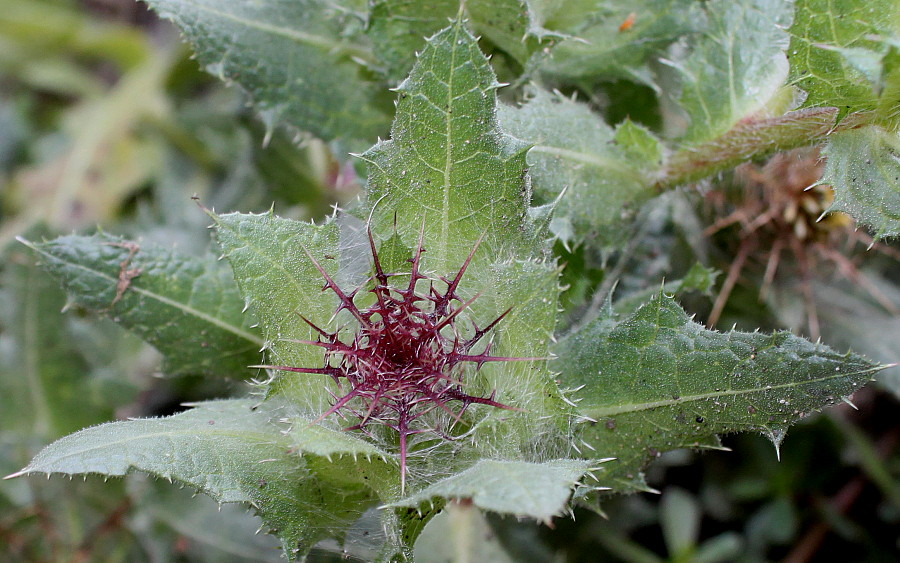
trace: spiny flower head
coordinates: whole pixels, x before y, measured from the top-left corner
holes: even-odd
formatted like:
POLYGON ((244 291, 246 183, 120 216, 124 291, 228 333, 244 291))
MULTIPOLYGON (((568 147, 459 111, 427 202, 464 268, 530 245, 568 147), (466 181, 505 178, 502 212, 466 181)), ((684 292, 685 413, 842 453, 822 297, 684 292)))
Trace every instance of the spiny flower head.
POLYGON ((336 413, 356 421, 348 430, 364 430, 371 423, 384 425, 398 433, 402 491, 405 487, 408 436, 430 431, 445 439, 451 439, 444 429, 428 425, 422 416, 436 409, 444 410, 455 422, 459 420, 468 406, 474 403, 510 410, 519 410, 493 400, 493 393, 488 397, 473 396, 464 391, 465 364, 480 367, 487 362, 533 360, 538 359, 490 356, 491 343, 483 344, 485 338, 508 313, 509 309, 482 328, 469 321, 468 330, 462 329, 461 318, 478 295, 464 301, 458 294, 459 285, 480 243, 480 238, 452 280, 442 276, 433 280, 421 272, 421 260, 424 250, 422 233, 410 260, 410 273, 390 273, 383 270, 370 229, 368 238, 373 260, 374 275, 369 279, 375 299, 371 306, 361 307, 354 302, 362 286, 348 293, 340 288, 315 258, 305 249, 307 255, 325 280, 323 291, 332 291, 340 302, 335 314, 347 310, 358 324, 355 333, 343 336, 341 330, 330 332, 301 317, 318 335, 317 340, 299 342, 323 348, 325 364, 321 367, 257 366, 293 372, 331 375, 344 395, 335 395, 335 402, 314 423, 336 413), (389 279, 410 276, 406 284, 390 285, 389 279), (477 345, 482 350, 473 353, 477 345))

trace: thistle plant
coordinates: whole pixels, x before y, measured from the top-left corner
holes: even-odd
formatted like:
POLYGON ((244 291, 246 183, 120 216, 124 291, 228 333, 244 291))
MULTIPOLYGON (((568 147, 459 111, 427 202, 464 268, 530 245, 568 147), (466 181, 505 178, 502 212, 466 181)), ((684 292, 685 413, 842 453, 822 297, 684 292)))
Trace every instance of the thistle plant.
MULTIPOLYGON (((374 2, 364 31, 349 4, 311 1, 262 3, 152 0, 151 6, 183 27, 204 66, 244 86, 265 120, 362 146, 386 129, 392 111, 391 135, 356 157, 368 171, 363 197, 318 223, 252 213, 208 211, 224 262, 195 258, 102 234, 26 243, 78 304, 110 316, 157 346, 171 371, 254 378, 247 397, 199 403, 172 417, 113 422, 81 430, 48 446, 17 474, 122 475, 136 470, 192 487, 219 501, 249 504, 292 560, 376 516, 381 524, 377 547, 360 557, 410 561, 425 527, 448 525, 440 514, 464 507, 548 522, 578 506, 598 509, 607 494, 650 490, 642 471, 663 452, 680 448, 720 448, 719 434, 760 432, 780 448, 790 424, 848 397, 884 366, 791 334, 709 330, 682 309, 672 294, 690 281, 671 282, 647 295, 640 307, 620 307, 611 296, 570 326, 560 324, 562 255, 575 246, 614 252, 643 202, 662 191, 777 150, 822 141, 826 132, 851 145, 861 133, 894 143, 896 115, 885 108, 888 86, 861 94, 853 118, 821 101, 827 98, 810 76, 790 67, 818 105, 786 113, 787 44, 817 30, 784 31, 796 16, 791 2, 689 2, 660 25, 639 13, 603 20, 621 44, 579 42, 568 33, 601 34, 601 29, 579 27, 560 12, 526 3, 443 2, 409 34, 405 3, 374 2), (700 16, 705 27, 684 59, 665 61, 681 79, 680 105, 691 124, 667 140, 629 119, 613 129, 588 105, 540 87, 540 78, 578 85, 584 76, 621 77, 616 52, 633 62, 631 79, 650 80, 650 54, 674 42, 658 25, 686 34, 700 16), (521 104, 500 103, 495 68, 534 83, 519 90, 521 104), (736 35, 727 48, 758 48, 752 61, 722 50, 722 39, 736 35), (504 53, 505 66, 482 53, 486 43, 504 53), (488 16, 497 10, 519 34, 514 36, 488 16), (728 67, 732 90, 723 99, 718 81, 728 67), (394 86, 395 110, 382 103, 387 87, 394 86), (397 54, 378 62, 378 52, 397 54)), ((837 207, 864 209, 860 216, 882 235, 897 234, 897 221, 838 185, 841 172, 832 168, 837 207)), ((884 44, 882 82, 890 83, 895 46, 884 44)), ((888 208, 895 194, 878 186, 888 208)))
POLYGON ((254 367, 300 373, 329 375, 340 388, 342 379, 351 388, 311 424, 316 424, 329 415, 345 411, 354 423, 344 430, 364 430, 368 424, 375 422, 396 431, 399 439, 399 462, 401 477, 401 492, 405 490, 407 442, 409 436, 427 432, 435 433, 440 439, 453 439, 442 429, 422 421, 435 407, 445 411, 454 422, 459 422, 466 408, 473 403, 510 410, 514 408, 484 397, 473 396, 464 392, 462 362, 474 363, 478 368, 486 362, 530 361, 539 359, 489 356, 490 343, 483 345, 482 341, 510 310, 503 313, 483 328, 471 325, 471 334, 465 337, 461 316, 477 296, 464 301, 456 293, 463 276, 479 244, 479 239, 453 279, 431 280, 418 269, 424 249, 421 234, 413 254, 409 273, 386 273, 382 267, 371 230, 367 233, 372 254, 374 287, 368 291, 375 296, 375 303, 361 310, 353 301, 360 288, 345 294, 308 250, 306 255, 325 279, 325 289, 332 291, 340 303, 335 315, 346 309, 358 324, 358 329, 347 343, 341 341, 340 332, 327 332, 304 317, 300 317, 319 335, 316 341, 297 340, 293 342, 320 347, 325 351, 325 365, 319 368, 262 365, 254 367), (389 286, 389 279, 395 277, 410 278, 404 288, 389 286), (456 413, 447 405, 451 401, 461 403, 461 409, 456 413), (416 290, 421 282, 427 282, 427 291, 416 290), (478 344, 483 348, 479 353, 471 353, 478 344), (435 281, 444 286, 440 289, 435 287, 435 281))

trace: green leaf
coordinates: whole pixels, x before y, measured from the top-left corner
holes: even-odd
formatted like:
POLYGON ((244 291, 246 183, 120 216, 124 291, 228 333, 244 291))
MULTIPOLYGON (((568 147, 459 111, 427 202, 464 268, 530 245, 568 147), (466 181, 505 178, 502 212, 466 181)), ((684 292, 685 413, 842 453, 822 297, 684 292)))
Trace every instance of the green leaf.
POLYGON ((372 39, 374 49, 379 55, 379 59, 386 65, 385 73, 391 81, 398 81, 407 76, 415 61, 416 55, 425 45, 425 38, 445 27, 448 20, 456 15, 460 8, 458 0, 439 0, 430 2, 427 9, 423 9, 422 3, 415 0, 376 0, 371 3, 369 18, 370 24, 366 31, 372 39))
POLYGON ((578 243, 588 237, 600 237, 599 244, 610 244, 622 237, 621 221, 633 215, 637 204, 653 194, 653 174, 659 167, 659 148, 655 139, 648 131, 628 122, 615 131, 585 104, 541 90, 534 90, 528 102, 519 108, 501 106, 500 117, 503 127, 511 133, 534 144, 528 154, 529 172, 533 178, 535 194, 540 204, 558 200, 550 226, 554 234, 566 243, 578 243))
POLYGON ((164 372, 175 374, 198 373, 220 376, 245 377, 250 373, 246 366, 259 362, 262 340, 250 326, 251 319, 242 314, 239 295, 227 267, 216 262, 212 256, 197 258, 179 255, 172 250, 147 246, 104 234, 91 236, 67 236, 43 243, 24 242, 38 254, 46 270, 60 281, 75 303, 111 318, 157 348, 165 357, 164 372))
POLYGON ((826 158, 826 165, 820 184, 829 184, 834 188, 835 199, 828 211, 843 211, 874 230, 876 238, 900 236, 900 133, 887 131, 876 126, 868 127, 836 133, 830 136, 823 153, 826 158))
POLYGON ((707 18, 701 4, 688 0, 636 0, 628 3, 609 0, 601 2, 582 2, 580 6, 549 0, 528 0, 534 25, 575 36, 554 47, 550 58, 543 62, 540 70, 567 78, 613 79, 624 78, 639 82, 652 83, 652 78, 646 64, 650 59, 663 53, 666 47, 680 38, 703 29, 707 18))
MULTIPOLYGON (((338 228, 332 220, 318 226, 313 224, 276 217, 274 213, 258 214, 233 213, 214 217, 216 237, 234 271, 234 276, 247 303, 259 321, 272 362, 278 365, 302 367, 317 367, 323 362, 320 348, 292 341, 299 340, 314 340, 317 336, 311 327, 301 319, 301 315, 319 327, 327 327, 337 305, 334 293, 321 291, 324 281, 310 257, 314 257, 330 275, 336 276, 338 252, 338 228)), ((318 413, 328 408, 331 397, 327 391, 330 377, 313 374, 283 373, 270 384, 269 395, 281 395, 312 413, 318 413)))
POLYGON ((112 414, 95 380, 90 376, 85 358, 81 355, 61 311, 67 298, 56 282, 39 269, 30 253, 21 246, 5 252, 0 297, 0 409, 0 426, 3 436, 17 442, 32 440, 43 443, 84 426, 104 419, 112 414))
MULTIPOLYGON (((438 0, 430 2, 426 10, 418 0, 377 0, 372 4, 369 16, 370 25, 367 29, 380 60, 385 65, 388 78, 397 81, 407 76, 415 61, 416 55, 425 46, 426 38, 446 27, 448 20, 452 19, 460 12, 461 4, 458 0, 438 0)), ((506 51, 521 63, 525 62, 538 43, 532 39, 526 41, 529 23, 527 10, 522 0, 470 0, 463 5, 469 17, 469 22, 477 33, 482 34, 506 51)))
POLYGON ((628 119, 616 126, 614 137, 615 143, 620 146, 625 155, 629 160, 654 165, 660 164, 663 159, 663 149, 661 143, 647 128, 628 119))
POLYGON ((880 368, 857 355, 838 353, 785 332, 771 334, 711 331, 692 321, 672 299, 661 294, 632 315, 621 320, 610 314, 589 324, 560 343, 559 352, 562 384, 578 390, 571 393, 583 418, 581 438, 594 454, 617 458, 601 467, 600 482, 621 492, 644 487, 641 474, 643 466, 664 451, 686 447, 709 447, 717 445, 716 434, 752 430, 768 436, 778 447, 789 425, 817 410, 841 400, 868 381, 880 368))
POLYGON ((900 36, 900 19, 896 15, 896 3, 892 0, 797 0, 795 20, 790 30, 790 82, 808 93, 803 106, 834 106, 840 109, 839 119, 852 112, 880 109, 883 117, 888 118, 900 102, 900 75, 894 66, 891 76, 892 87, 884 89, 886 76, 881 71, 885 68, 883 58, 890 57, 896 66, 896 44, 892 48, 889 42, 900 36), (863 52, 868 52, 868 63, 859 58, 863 52), (873 55, 877 58, 874 69, 871 59, 873 55))
MULTIPOLYGON (((497 124, 495 90, 499 86, 485 56, 479 50, 475 39, 459 21, 429 39, 408 79, 397 89, 400 94, 391 140, 381 142, 361 156, 369 164, 368 199, 371 218, 371 226, 376 238, 401 237, 390 246, 415 248, 421 231, 425 249, 422 259, 423 269, 450 278, 459 270, 480 238, 481 242, 458 289, 465 300, 479 295, 469 308, 470 320, 483 327, 510 309, 495 331, 492 354, 516 357, 544 357, 555 322, 558 289, 556 269, 542 258, 545 245, 540 228, 528 218, 528 188, 526 180, 525 144, 502 133, 497 124)), ((480 439, 475 444, 484 451, 515 457, 533 449, 532 443, 558 433, 566 408, 542 362, 493 362, 467 379, 468 393, 488 395, 496 390, 496 400, 522 409, 526 412, 510 416, 509 412, 486 413, 477 430, 480 439)))
POLYGON ((492 460, 484 459, 467 470, 437 482, 423 490, 389 505, 415 507, 430 503, 436 498, 451 499, 470 499, 474 505, 485 510, 518 516, 525 516, 546 522, 563 511, 575 485, 588 470, 591 463, 584 460, 561 459, 538 463, 492 460))
POLYGON ((676 560, 692 554, 698 542, 702 513, 702 509, 697 499, 687 491, 677 487, 667 487, 660 504, 660 523, 668 553, 676 560))
POLYGON ((93 473, 119 477, 135 470, 197 488, 219 502, 247 502, 256 509, 267 526, 281 538, 286 554, 292 557, 303 554, 319 539, 335 536, 371 504, 370 494, 361 488, 334 488, 319 480, 309 470, 301 457, 291 453, 291 442, 278 427, 269 422, 270 413, 254 406, 253 400, 232 400, 201 403, 191 410, 163 419, 141 419, 109 423, 86 429, 61 439, 44 449, 26 468, 10 477, 40 473, 73 475, 93 473))
POLYGON ((708 27, 698 39, 686 59, 669 63, 678 70, 681 80, 681 92, 679 103, 691 120, 681 142, 695 144, 717 137, 730 129, 743 118, 761 111, 782 85, 787 75, 788 65, 783 51, 788 47, 789 37, 785 29, 790 25, 793 14, 792 3, 784 0, 713 0, 704 4, 710 21, 708 27))
POLYGON ((345 30, 351 27, 352 18, 339 3, 322 0, 285 0, 262 2, 231 0, 145 0, 161 17, 173 21, 191 43, 201 64, 211 73, 222 79, 238 83, 248 92, 270 128, 278 124, 289 124, 327 140, 339 137, 368 140, 383 132, 387 125, 387 112, 375 103, 382 87, 364 78, 363 62, 372 58, 366 46, 354 43, 346 37, 345 30))
POLYGON ((373 212, 372 228, 377 235, 392 233, 395 225, 407 245, 413 248, 423 221, 427 248, 423 260, 427 268, 444 274, 456 271, 465 260, 476 240, 483 234, 484 238, 475 262, 507 258, 520 249, 526 220, 527 190, 524 177, 526 144, 500 133, 495 116, 496 98, 494 91, 500 86, 475 40, 460 21, 429 39, 409 77, 397 89, 400 97, 390 140, 380 142, 360 157, 369 163, 368 202, 377 203, 373 212))
POLYGON ((476 561, 496 563, 513 563, 514 559, 507 553, 484 516, 478 508, 467 504, 455 502, 447 505, 446 509, 430 521, 425 527, 415 547, 415 560, 419 563, 446 563, 450 561, 476 561))
POLYGON ((542 35, 534 30, 527 0, 466 0, 465 7, 468 12, 472 26, 477 33, 485 37, 498 47, 503 50, 519 63, 524 65, 529 61, 529 57, 539 48, 542 35))

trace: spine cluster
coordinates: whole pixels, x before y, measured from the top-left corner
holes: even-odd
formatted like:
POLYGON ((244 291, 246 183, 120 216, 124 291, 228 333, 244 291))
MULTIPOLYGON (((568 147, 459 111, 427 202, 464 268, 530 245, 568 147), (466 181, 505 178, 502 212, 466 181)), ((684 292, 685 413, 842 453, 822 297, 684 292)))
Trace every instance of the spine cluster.
POLYGON ((326 281, 322 291, 332 291, 340 301, 336 313, 346 310, 356 319, 356 332, 347 336, 340 331, 329 332, 303 317, 319 337, 314 341, 301 342, 324 349, 323 367, 259 366, 292 372, 323 374, 332 377, 344 394, 335 396, 335 402, 315 422, 337 413, 356 422, 345 430, 363 430, 371 423, 384 425, 398 433, 401 474, 401 489, 405 489, 408 436, 429 431, 449 439, 443 430, 420 422, 425 414, 435 409, 442 409, 455 421, 459 420, 468 406, 474 403, 510 410, 519 410, 493 400, 493 393, 488 397, 471 396, 464 391, 465 364, 473 364, 479 368, 487 362, 532 360, 536 358, 503 357, 490 355, 491 343, 484 345, 479 353, 472 352, 509 312, 509 309, 482 328, 470 322, 468 331, 461 330, 460 317, 479 295, 464 301, 457 293, 461 281, 479 245, 478 241, 454 277, 432 279, 421 272, 421 259, 424 249, 421 235, 411 258, 410 272, 389 273, 383 269, 371 231, 368 238, 373 260, 374 275, 369 279, 376 301, 370 306, 361 308, 354 303, 356 296, 368 283, 348 293, 342 290, 308 251, 307 255, 326 281), (389 284, 391 278, 410 277, 406 284, 389 284), (458 410, 451 409, 451 403, 458 406, 458 410))

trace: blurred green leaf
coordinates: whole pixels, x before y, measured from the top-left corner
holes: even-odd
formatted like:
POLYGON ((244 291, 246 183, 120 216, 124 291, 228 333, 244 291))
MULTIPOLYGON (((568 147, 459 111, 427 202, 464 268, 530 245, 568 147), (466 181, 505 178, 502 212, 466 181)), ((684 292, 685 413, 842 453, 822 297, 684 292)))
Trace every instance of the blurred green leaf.
MULTIPOLYGON (((193 490, 177 488, 168 483, 133 477, 128 478, 128 492, 133 501, 134 509, 127 524, 135 536, 127 541, 141 544, 147 552, 146 561, 170 561, 176 544, 179 556, 200 563, 247 563, 254 562, 277 563, 284 560, 278 540, 266 534, 255 533, 264 523, 240 505, 217 503, 209 497, 198 495, 193 490)), ((91 484, 100 485, 92 480, 91 484)))
POLYGON ((201 373, 210 375, 241 378, 248 376, 247 366, 259 361, 262 339, 249 326, 251 319, 241 314, 241 300, 228 268, 208 256, 202 259, 188 257, 156 247, 144 247, 137 243, 103 234, 88 237, 72 235, 41 243, 26 242, 41 258, 45 270, 60 280, 74 302, 95 312, 108 316, 159 349, 165 356, 164 371, 174 374, 201 373))
MULTIPOLYGON (((866 270, 858 272, 867 288, 852 283, 835 283, 817 284, 814 288, 817 308, 824 340, 834 346, 844 346, 886 364, 900 364, 900 354, 894 336, 900 332, 900 287, 887 275, 879 275, 876 271, 866 270), (873 298, 873 294, 878 296, 878 300, 873 298)), ((775 285, 770 307, 778 313, 779 320, 787 326, 791 326, 790 317, 792 312, 789 304, 796 294, 790 287, 775 285)), ((894 366, 878 374, 877 381, 884 388, 900 398, 900 367, 894 366)))
POLYGON ((691 494, 684 490, 676 487, 669 487, 664 493, 660 505, 660 523, 670 557, 675 561, 686 560, 686 556, 690 557, 696 546, 699 535, 702 515, 699 503, 691 494))
POLYGON ((152 52, 152 48, 143 33, 127 26, 96 18, 75 7, 58 2, 42 0, 0 0, 0 70, 36 88, 63 94, 97 94, 102 88, 101 81, 87 70, 80 59, 95 61, 112 61, 122 73, 143 63, 152 52))
MULTIPOLYGON (((395 82, 407 76, 413 65, 417 54, 425 45, 425 39, 444 28, 462 9, 459 0, 440 0, 430 2, 426 10, 417 0, 376 0, 370 7, 368 33, 372 39, 380 63, 385 65, 388 78, 395 82)), ((466 2, 464 8, 468 16, 468 22, 476 33, 483 34, 501 48, 505 50, 521 63, 525 62, 536 45, 536 40, 527 40, 529 20, 525 3, 520 0, 471 0, 466 2)))
POLYGON ((224 80, 236 82, 247 90, 270 130, 281 124, 288 124, 328 140, 339 137, 367 141, 384 132, 388 123, 387 109, 376 103, 382 87, 365 76, 365 66, 372 58, 367 46, 356 42, 345 31, 354 17, 341 3, 322 0, 281 0, 273 2, 245 2, 238 0, 146 0, 162 18, 172 20, 190 41, 201 64, 212 74, 224 80))
POLYGON ((415 561, 422 563, 446 563, 462 561, 479 561, 497 563, 513 563, 514 559, 506 552, 493 533, 489 524, 479 509, 471 505, 462 503, 450 503, 444 510, 427 524, 416 544, 415 553, 415 561))
POLYGON ((406 77, 413 65, 417 54, 425 45, 425 39, 446 26, 448 20, 456 15, 460 8, 458 0, 439 0, 430 2, 426 10, 417 0, 375 0, 371 3, 369 15, 370 24, 366 31, 372 39, 374 49, 385 66, 385 72, 389 79, 396 82, 406 77))
POLYGON ((0 323, 0 420, 4 441, 11 440, 33 447, 67 433, 108 418, 112 413, 98 381, 92 377, 61 311, 66 302, 66 296, 55 281, 38 268, 33 257, 23 248, 12 248, 5 253, 2 280, 0 323))
POLYGON ((17 216, 0 227, 0 244, 4 244, 33 225, 45 223, 59 230, 82 228, 113 219, 120 210, 123 202, 154 175, 159 163, 158 146, 140 134, 139 127, 147 118, 166 116, 168 109, 162 85, 174 58, 172 53, 163 53, 130 70, 103 96, 84 99, 66 111, 62 123, 63 135, 54 140, 54 147, 33 165, 17 169, 9 185, 8 203, 17 216))
POLYGON ((626 3, 607 0, 600 2, 560 2, 556 0, 528 0, 535 26, 574 36, 558 44, 552 51, 552 56, 541 64, 541 69, 552 74, 570 78, 612 79, 621 78, 651 84, 653 80, 646 64, 653 57, 663 54, 667 46, 684 36, 703 30, 706 24, 706 14, 701 3, 685 0, 637 0, 626 3))

